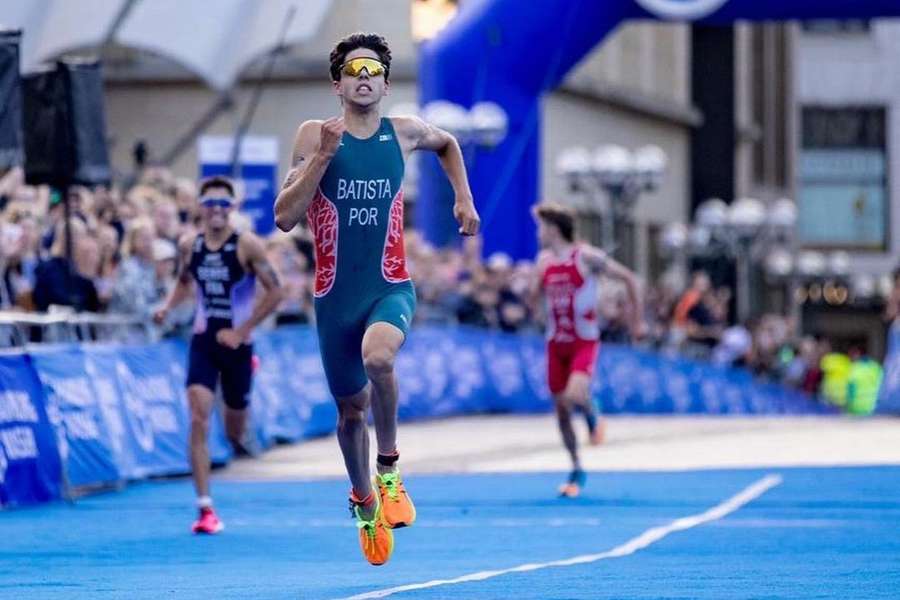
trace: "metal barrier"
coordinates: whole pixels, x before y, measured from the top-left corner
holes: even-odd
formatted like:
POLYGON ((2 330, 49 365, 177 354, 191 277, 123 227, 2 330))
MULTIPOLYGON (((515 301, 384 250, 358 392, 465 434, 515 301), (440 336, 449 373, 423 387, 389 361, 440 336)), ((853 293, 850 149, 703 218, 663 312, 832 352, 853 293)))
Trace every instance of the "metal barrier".
POLYGON ((20 311, 0 311, 0 348, 23 347, 31 343, 56 343, 100 341, 113 342, 149 343, 160 339, 159 329, 150 321, 127 315, 88 313, 78 313, 67 311, 58 311, 47 313, 35 313, 20 311))

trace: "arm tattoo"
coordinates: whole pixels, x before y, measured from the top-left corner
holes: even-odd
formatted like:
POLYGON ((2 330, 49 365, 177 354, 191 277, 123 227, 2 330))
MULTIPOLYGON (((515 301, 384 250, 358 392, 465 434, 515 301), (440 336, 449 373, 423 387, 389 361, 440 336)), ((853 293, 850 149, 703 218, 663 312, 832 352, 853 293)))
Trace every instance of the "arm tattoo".
POLYGON ((417 145, 423 144, 427 140, 433 129, 432 125, 428 123, 423 121, 420 128, 418 132, 418 136, 417 145))
POLYGON ((282 189, 285 189, 292 185, 299 177, 299 174, 297 170, 292 168, 289 172, 282 186, 282 189))
POLYGON ((435 151, 439 156, 443 156, 449 146, 447 142, 448 137, 452 138, 453 136, 427 122, 423 122, 421 130, 419 132, 420 136, 416 147, 435 151))
POLYGON ((191 282, 192 276, 188 267, 187 261, 185 261, 183 255, 178 268, 177 281, 183 284, 188 284, 191 282))
POLYGON ((268 289, 276 288, 280 287, 280 281, 275 271, 267 259, 263 258, 257 260, 253 266, 253 269, 255 273, 259 278, 262 284, 268 289))
POLYGON ((300 173, 298 167, 305 161, 305 157, 298 155, 293 158, 292 165, 281 188, 285 189, 294 183, 299 177, 300 173))

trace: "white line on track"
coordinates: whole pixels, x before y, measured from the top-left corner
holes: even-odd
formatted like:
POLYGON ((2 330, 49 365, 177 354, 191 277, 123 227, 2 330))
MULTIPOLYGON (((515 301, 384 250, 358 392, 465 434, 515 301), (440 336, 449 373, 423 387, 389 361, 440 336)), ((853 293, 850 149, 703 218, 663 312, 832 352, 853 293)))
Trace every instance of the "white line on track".
POLYGON ((677 519, 665 525, 651 528, 621 545, 603 553, 576 556, 568 559, 542 563, 529 563, 506 569, 478 572, 451 579, 443 579, 405 585, 368 592, 349 597, 342 600, 362 600, 385 597, 404 592, 475 581, 481 581, 512 573, 536 571, 544 568, 569 566, 596 562, 602 560, 627 556, 647 547, 672 533, 689 529, 720 519, 739 509, 782 482, 782 477, 778 475, 767 475, 730 498, 702 513, 677 519))

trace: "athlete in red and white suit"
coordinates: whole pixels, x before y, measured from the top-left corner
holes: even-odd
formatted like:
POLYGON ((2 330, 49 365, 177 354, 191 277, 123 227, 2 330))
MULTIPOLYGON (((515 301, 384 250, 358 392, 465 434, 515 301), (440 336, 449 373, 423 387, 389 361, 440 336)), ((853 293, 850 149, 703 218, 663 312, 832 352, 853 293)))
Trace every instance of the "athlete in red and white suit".
POLYGON ((552 203, 542 203, 534 209, 541 249, 537 261, 536 292, 542 292, 546 306, 548 383, 553 396, 563 441, 572 458, 573 466, 568 482, 560 488, 561 495, 577 496, 586 479, 578 456, 576 438, 571 419, 573 409, 583 410, 588 421, 591 442, 596 445, 602 442, 604 428, 597 418, 594 405, 590 398, 590 384, 598 354, 600 331, 597 312, 599 274, 623 281, 631 306, 631 334, 637 339, 644 335, 643 312, 636 278, 633 272, 610 258, 602 250, 574 240, 574 214, 565 207, 552 203))

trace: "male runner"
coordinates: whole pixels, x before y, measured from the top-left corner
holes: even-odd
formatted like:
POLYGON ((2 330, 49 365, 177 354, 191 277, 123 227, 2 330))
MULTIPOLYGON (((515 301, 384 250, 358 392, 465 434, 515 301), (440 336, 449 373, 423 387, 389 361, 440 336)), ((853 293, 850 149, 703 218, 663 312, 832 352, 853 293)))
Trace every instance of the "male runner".
POLYGON ((436 151, 455 193, 454 213, 461 235, 476 235, 480 222, 472 198, 459 145, 451 135, 414 117, 382 118, 379 102, 389 91, 390 50, 381 35, 357 33, 338 42, 330 56, 330 71, 336 95, 341 99, 343 117, 304 122, 298 129, 293 152, 293 166, 275 203, 276 225, 288 232, 305 216, 315 238, 316 258, 315 305, 321 353, 327 381, 339 407, 338 438, 351 484, 351 510, 357 521, 362 552, 372 565, 385 564, 393 550, 392 528, 412 525, 417 514, 399 476, 396 440, 398 388, 393 368, 395 357, 407 334, 415 307, 415 291, 406 270, 403 237, 403 197, 400 189, 407 157, 416 149, 436 151), (377 441, 376 495, 370 478, 369 447, 366 417, 371 402, 377 441))
POLYGON ((644 335, 643 312, 636 278, 633 272, 610 258, 602 251, 590 245, 576 242, 574 234, 575 223, 574 212, 561 205, 547 202, 537 205, 533 211, 538 227, 538 236, 541 250, 538 256, 536 286, 543 291, 546 303, 547 329, 548 384, 554 399, 559 428, 566 448, 571 456, 573 467, 567 482, 560 487, 560 495, 576 498, 585 482, 586 475, 581 466, 578 454, 576 437, 571 420, 571 410, 582 410, 587 420, 592 444, 602 443, 604 425, 598 421, 595 407, 590 395, 590 385, 598 354, 600 333, 597 312, 597 275, 601 273, 624 282, 631 307, 631 330, 633 337, 640 338, 644 335))
POLYGON ((164 321, 168 312, 190 296, 194 280, 197 284, 197 304, 193 336, 190 344, 187 389, 191 415, 190 454, 199 515, 192 528, 193 533, 217 534, 224 527, 214 511, 209 488, 210 459, 207 444, 209 422, 217 382, 221 381, 225 410, 226 434, 233 445, 239 447, 244 433, 251 384, 252 360, 251 331, 276 308, 281 298, 280 283, 266 256, 262 242, 251 232, 238 232, 230 227, 228 218, 235 205, 234 189, 230 181, 220 176, 203 181, 200 188, 200 202, 203 225, 200 233, 182 238, 179 243, 180 261, 177 282, 164 305, 154 316, 158 324, 164 321), (265 290, 254 304, 257 278, 265 290))

